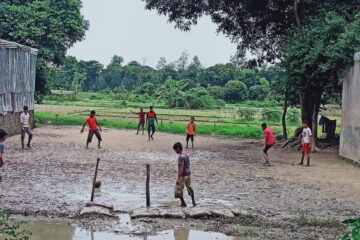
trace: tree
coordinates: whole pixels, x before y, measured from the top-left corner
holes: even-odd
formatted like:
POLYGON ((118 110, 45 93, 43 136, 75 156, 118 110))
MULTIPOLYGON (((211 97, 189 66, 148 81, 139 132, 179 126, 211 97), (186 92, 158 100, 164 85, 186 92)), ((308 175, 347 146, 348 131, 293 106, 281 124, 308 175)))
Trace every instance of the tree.
POLYGON ((110 65, 113 66, 117 67, 121 67, 124 61, 124 58, 120 56, 116 55, 115 54, 112 58, 110 65))
POLYGON ((233 102, 237 102, 246 100, 247 99, 248 91, 246 84, 238 80, 230 80, 225 86, 225 96, 226 100, 233 102))
POLYGON ((301 112, 302 120, 309 123, 314 133, 315 142, 314 146, 316 146, 317 136, 317 119, 323 93, 326 88, 339 85, 344 77, 346 66, 352 63, 354 52, 360 50, 360 10, 354 17, 349 19, 334 12, 324 12, 318 16, 310 19, 308 23, 298 30, 294 32, 287 42, 286 49, 287 54, 284 63, 288 80, 288 84, 296 87, 300 97, 301 112))
POLYGON ((187 51, 183 51, 181 54, 181 55, 178 60, 177 60, 175 64, 178 71, 180 72, 185 71, 187 66, 189 57, 189 53, 187 51))
POLYGON ((88 27, 88 22, 86 22, 80 12, 81 4, 81 0, 42 0, 28 0, 26 1, 4 1, 0 2, 0 38, 13 41, 39 49, 37 66, 36 85, 36 92, 39 94, 45 94, 47 90, 47 79, 49 70, 48 66, 50 62, 58 66, 64 62, 67 49, 74 45, 75 42, 82 40, 88 27))
POLYGON ((216 99, 224 99, 224 89, 222 87, 218 86, 210 86, 209 88, 208 86, 208 91, 210 95, 214 97, 216 99))
POLYGON ((159 70, 163 69, 166 65, 167 62, 165 57, 161 57, 158 62, 156 68, 158 70, 159 70))
POLYGON ((100 76, 103 71, 103 65, 97 61, 93 60, 91 61, 80 61, 78 64, 78 65, 86 74, 86 78, 83 84, 83 90, 87 91, 90 90, 96 90, 97 88, 97 80, 100 76))

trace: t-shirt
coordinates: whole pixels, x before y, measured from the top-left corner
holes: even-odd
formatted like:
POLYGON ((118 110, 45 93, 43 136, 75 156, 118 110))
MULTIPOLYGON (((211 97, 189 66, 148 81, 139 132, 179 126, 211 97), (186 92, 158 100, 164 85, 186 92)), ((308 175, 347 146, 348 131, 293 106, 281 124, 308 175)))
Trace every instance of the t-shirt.
POLYGON ((145 122, 145 117, 146 113, 144 112, 140 112, 136 113, 139 115, 139 121, 141 122, 145 122))
POLYGON ((183 165, 184 169, 182 176, 189 176, 191 175, 190 160, 187 154, 183 153, 182 152, 179 156, 178 161, 179 166, 180 164, 183 165))
POLYGON ((2 156, 4 152, 5 148, 5 144, 4 143, 0 143, 0 156, 2 156))
POLYGON ((312 132, 310 128, 308 127, 303 129, 303 135, 302 133, 303 138, 303 142, 306 144, 310 143, 310 137, 312 136, 312 132))
POLYGON ((24 111, 20 116, 20 121, 22 125, 22 127, 28 128, 29 127, 29 123, 30 115, 29 113, 25 114, 24 111))
POLYGON ((96 118, 95 116, 93 117, 89 116, 85 121, 87 122, 90 130, 96 130, 98 129, 97 124, 96 118))
POLYGON ((268 127, 264 130, 265 144, 268 145, 274 145, 275 141, 275 137, 273 129, 272 129, 268 127))
POLYGON ((196 124, 193 122, 189 122, 187 126, 187 130, 186 133, 190 135, 194 135, 194 134, 196 130, 196 124))
POLYGON ((153 111, 151 111, 147 113, 147 117, 148 125, 154 125, 155 123, 156 113, 153 111))

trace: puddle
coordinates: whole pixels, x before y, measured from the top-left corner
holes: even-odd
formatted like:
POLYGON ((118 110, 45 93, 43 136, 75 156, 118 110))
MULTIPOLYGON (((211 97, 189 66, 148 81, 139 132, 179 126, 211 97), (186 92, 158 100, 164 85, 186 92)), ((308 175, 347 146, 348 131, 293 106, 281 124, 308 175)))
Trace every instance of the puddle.
MULTIPOLYGON (((121 235, 109 232, 93 232, 89 230, 85 230, 71 225, 59 222, 32 221, 23 226, 24 228, 32 233, 30 240, 100 240, 206 240, 244 240, 250 238, 240 238, 230 237, 220 233, 198 231, 186 229, 181 229, 165 231, 161 232, 157 235, 149 235, 145 234, 133 236, 133 235, 121 235)), ((5 239, 0 236, 0 240, 5 239)))

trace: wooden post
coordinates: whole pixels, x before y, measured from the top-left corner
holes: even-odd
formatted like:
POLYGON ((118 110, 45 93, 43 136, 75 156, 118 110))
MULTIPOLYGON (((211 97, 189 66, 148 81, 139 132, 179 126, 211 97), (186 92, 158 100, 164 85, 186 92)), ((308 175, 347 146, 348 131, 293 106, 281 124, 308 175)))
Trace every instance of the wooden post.
POLYGON ((214 132, 216 128, 216 124, 214 122, 214 132))
POLYGON ((149 207, 150 207, 150 164, 146 164, 146 206, 149 207))
POLYGON ((163 125, 163 119, 161 117, 161 128, 163 125))
POLYGON ((100 160, 100 158, 97 158, 96 169, 95 167, 95 172, 93 180, 92 190, 91 197, 91 202, 93 202, 95 190, 96 179, 97 177, 98 168, 100 160))

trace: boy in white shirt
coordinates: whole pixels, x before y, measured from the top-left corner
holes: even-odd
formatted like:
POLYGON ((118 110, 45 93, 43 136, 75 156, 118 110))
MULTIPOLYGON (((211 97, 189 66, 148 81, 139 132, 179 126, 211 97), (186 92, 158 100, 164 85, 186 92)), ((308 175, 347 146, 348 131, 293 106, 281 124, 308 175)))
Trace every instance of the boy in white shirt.
POLYGON ((299 164, 299 165, 303 165, 304 159, 306 155, 307 158, 307 166, 310 166, 310 156, 312 144, 312 132, 310 128, 309 127, 307 122, 304 122, 303 124, 302 143, 302 156, 301 161, 299 164))
POLYGON ((24 140, 25 142, 25 135, 28 134, 29 136, 27 146, 28 148, 32 148, 30 144, 33 137, 33 134, 30 127, 30 114, 28 111, 28 107, 26 106, 23 107, 23 112, 20 116, 21 132, 21 139, 22 149, 26 148, 25 147, 24 140))

